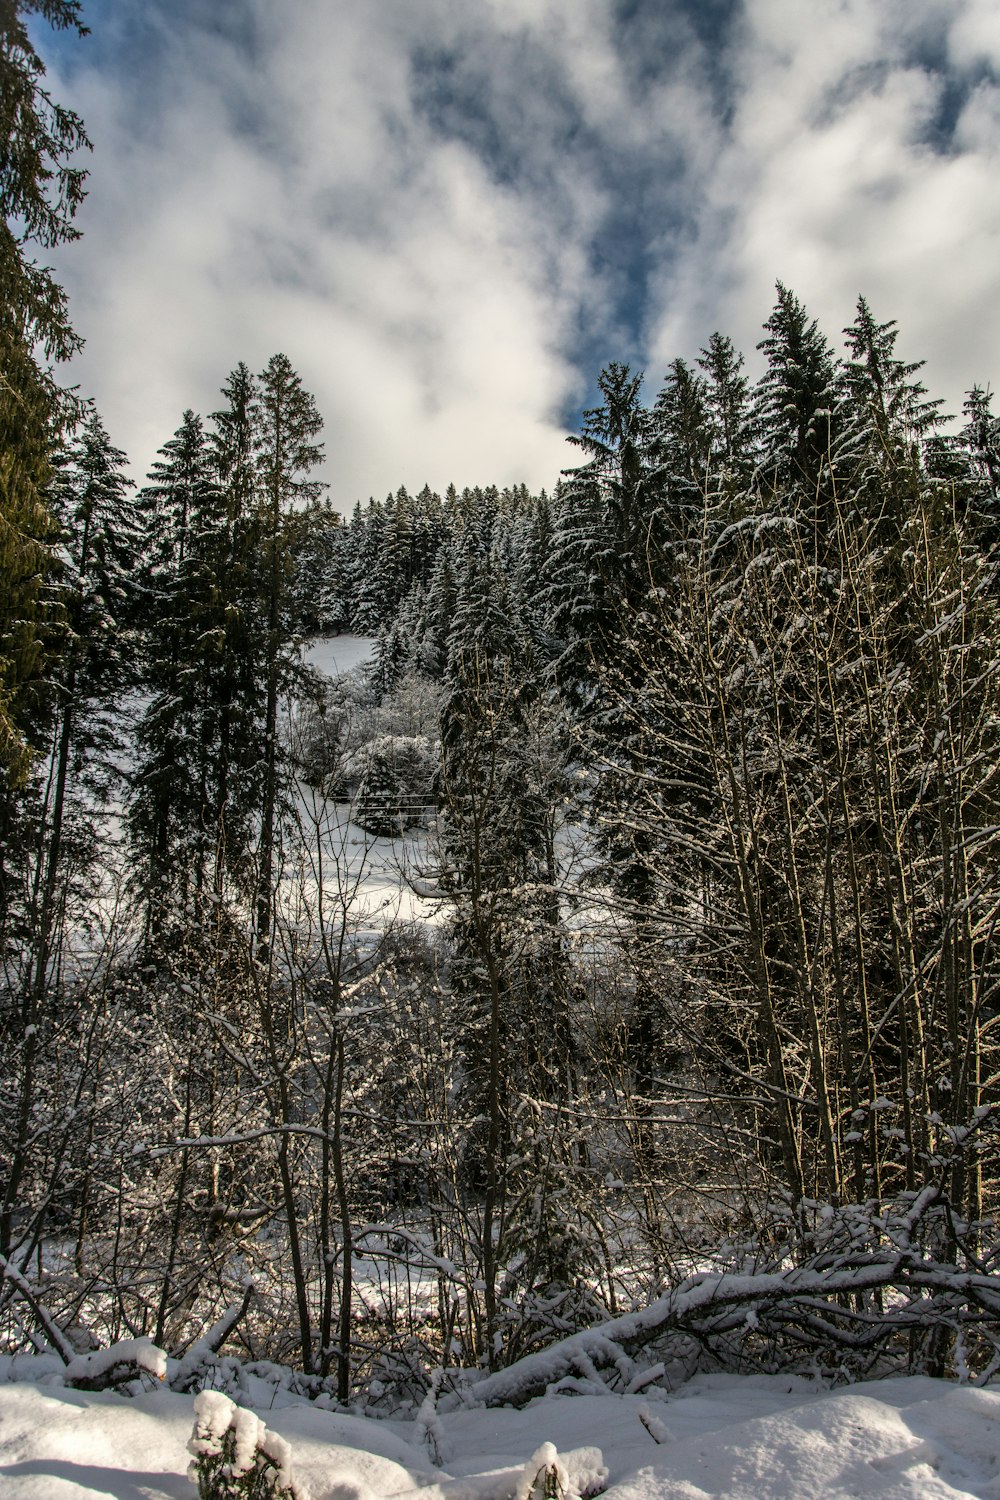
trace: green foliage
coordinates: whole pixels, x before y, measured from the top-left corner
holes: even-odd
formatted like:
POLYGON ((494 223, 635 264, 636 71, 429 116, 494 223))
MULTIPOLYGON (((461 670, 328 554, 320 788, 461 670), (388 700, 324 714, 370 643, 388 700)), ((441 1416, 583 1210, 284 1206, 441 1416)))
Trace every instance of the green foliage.
POLYGON ((80 345, 69 323, 65 296, 49 272, 27 258, 26 247, 33 243, 47 249, 77 236, 72 220, 83 195, 84 172, 69 163, 75 152, 89 144, 78 116, 55 103, 42 85, 45 68, 28 35, 25 17, 35 12, 57 28, 72 28, 83 34, 77 0, 5 0, 0 9, 0 769, 11 787, 21 785, 26 774, 45 642, 44 586, 54 567, 52 524, 46 504, 53 445, 70 405, 36 355, 39 348, 47 360, 66 360, 80 345))

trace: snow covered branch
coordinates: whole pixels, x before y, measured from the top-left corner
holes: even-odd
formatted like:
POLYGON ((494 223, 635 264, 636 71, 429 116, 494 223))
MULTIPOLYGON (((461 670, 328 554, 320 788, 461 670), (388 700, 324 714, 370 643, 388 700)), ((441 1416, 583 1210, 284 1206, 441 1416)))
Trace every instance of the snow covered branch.
POLYGON ((797 1325, 808 1333, 811 1345, 863 1350, 886 1343, 894 1333, 915 1328, 949 1327, 1000 1318, 1000 1277, 927 1258, 908 1244, 917 1221, 938 1198, 934 1189, 925 1189, 913 1202, 910 1213, 894 1227, 896 1243, 878 1253, 864 1248, 838 1257, 826 1256, 809 1265, 753 1274, 695 1274, 647 1307, 575 1334, 477 1382, 468 1393, 468 1400, 487 1405, 523 1404, 556 1383, 584 1370, 624 1372, 636 1351, 671 1336, 704 1341, 725 1333, 785 1332, 797 1325), (900 1294, 885 1307, 865 1294, 890 1287, 900 1294))
POLYGON ((57 1324, 53 1317, 36 1295, 23 1274, 4 1257, 0 1255, 0 1280, 7 1280, 15 1290, 30 1307, 50 1344, 67 1366, 76 1358, 76 1351, 57 1324))

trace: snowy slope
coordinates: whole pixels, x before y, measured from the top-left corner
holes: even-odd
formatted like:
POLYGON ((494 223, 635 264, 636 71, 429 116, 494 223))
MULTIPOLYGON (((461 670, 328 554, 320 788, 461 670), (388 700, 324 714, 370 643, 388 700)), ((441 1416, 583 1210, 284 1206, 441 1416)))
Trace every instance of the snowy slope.
MULTIPOLYGON (((439 914, 439 903, 417 893, 424 885, 420 875, 427 858, 424 833, 419 829, 395 838, 373 836, 351 823, 348 805, 325 803, 305 787, 300 794, 305 826, 322 829, 322 843, 328 864, 326 882, 335 900, 347 890, 351 891, 352 926, 378 936, 394 922, 432 922, 439 914)), ((372 638, 343 634, 337 636, 312 638, 302 649, 303 662, 330 679, 357 671, 372 662, 377 642, 372 638)))
POLYGON ((376 643, 374 638, 345 634, 331 637, 317 637, 309 641, 303 650, 303 659, 310 666, 331 678, 341 675, 368 664, 374 658, 376 643))
MULTIPOLYGON (((521 1468, 544 1440, 553 1442, 561 1454, 596 1445, 603 1451, 611 1500, 872 1500, 1000 1500, 1000 1393, 925 1379, 900 1379, 821 1392, 805 1381, 786 1378, 713 1376, 692 1380, 667 1401, 592 1396, 544 1398, 522 1410, 465 1410, 439 1419, 448 1473, 432 1472, 428 1453, 411 1423, 369 1421, 299 1405, 260 1411, 266 1423, 291 1443, 297 1476, 309 1485, 314 1500, 374 1500, 407 1494, 408 1500, 512 1500, 521 1468)), ((185 1477, 193 1398, 158 1390, 130 1400, 113 1395, 87 1395, 46 1384, 0 1383, 0 1495, 5 1500, 193 1500, 195 1489, 185 1477)))

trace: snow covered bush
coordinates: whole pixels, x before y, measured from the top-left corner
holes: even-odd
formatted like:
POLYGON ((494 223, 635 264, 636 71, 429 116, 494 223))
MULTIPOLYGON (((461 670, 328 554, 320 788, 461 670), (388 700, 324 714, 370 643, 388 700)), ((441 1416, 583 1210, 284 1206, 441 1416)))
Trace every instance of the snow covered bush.
POLYGON ((194 1400, 195 1426, 187 1450, 193 1455, 188 1476, 197 1484, 200 1500, 311 1500, 308 1489, 293 1478, 290 1447, 286 1441, 270 1431, 255 1413, 236 1405, 219 1391, 204 1391, 194 1400))
POLYGON ((146 1336, 117 1342, 107 1349, 99 1349, 79 1355, 68 1363, 63 1372, 64 1383, 77 1389, 91 1391, 120 1388, 147 1374, 159 1382, 165 1379, 167 1368, 167 1355, 146 1336))
POLYGON ((352 811, 352 820, 367 832, 384 837, 396 836, 417 823, 431 800, 436 757, 431 741, 425 736, 384 735, 372 740, 367 747, 352 811))
POLYGON ((562 1500, 571 1493, 568 1472, 560 1460, 556 1448, 551 1442, 546 1442, 535 1452, 525 1465, 515 1492, 515 1500, 562 1500))

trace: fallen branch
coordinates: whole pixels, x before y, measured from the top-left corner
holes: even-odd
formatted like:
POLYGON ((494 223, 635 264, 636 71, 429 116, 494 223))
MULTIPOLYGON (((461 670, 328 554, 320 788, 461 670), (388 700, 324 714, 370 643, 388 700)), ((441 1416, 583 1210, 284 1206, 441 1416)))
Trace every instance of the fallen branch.
POLYGON ((166 1373, 166 1355, 147 1336, 118 1342, 108 1348, 77 1356, 69 1363, 63 1373, 63 1383, 76 1389, 95 1392, 119 1387, 147 1373, 162 1382, 166 1373))
POLYGON ((870 1250, 852 1248, 839 1255, 828 1249, 805 1266, 751 1274, 718 1273, 693 1275, 647 1307, 577 1333, 475 1382, 457 1401, 488 1405, 521 1405, 584 1368, 600 1371, 620 1370, 628 1357, 651 1343, 674 1336, 704 1342, 725 1334, 743 1336, 808 1330, 813 1347, 865 1353, 903 1331, 939 1327, 976 1326, 1000 1318, 1000 1277, 931 1259, 911 1244, 918 1221, 941 1199, 936 1189, 926 1188, 907 1204, 904 1214, 879 1221, 884 1243, 870 1250), (866 1294, 890 1287, 903 1295, 889 1307, 858 1307, 866 1294))
POLYGON ((0 1255, 0 1279, 6 1279, 30 1307, 38 1323, 52 1347, 67 1366, 76 1359, 77 1353, 67 1337, 59 1327, 52 1315, 38 1298, 23 1274, 4 1257, 0 1255))
POLYGON ((252 1282, 247 1283, 242 1301, 229 1307, 215 1323, 188 1347, 170 1381, 171 1390, 185 1392, 195 1388, 200 1382, 199 1372, 206 1362, 212 1360, 246 1314, 255 1292, 252 1282))

